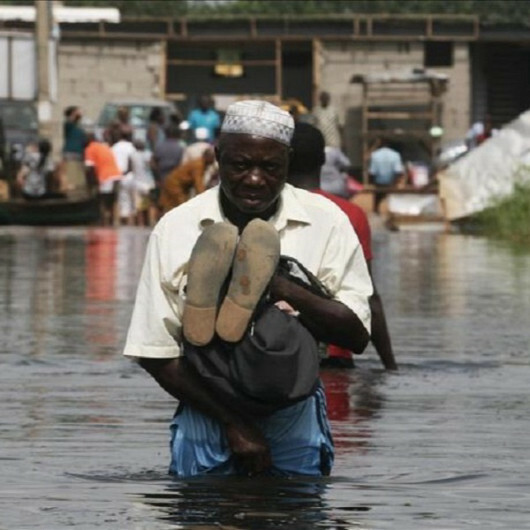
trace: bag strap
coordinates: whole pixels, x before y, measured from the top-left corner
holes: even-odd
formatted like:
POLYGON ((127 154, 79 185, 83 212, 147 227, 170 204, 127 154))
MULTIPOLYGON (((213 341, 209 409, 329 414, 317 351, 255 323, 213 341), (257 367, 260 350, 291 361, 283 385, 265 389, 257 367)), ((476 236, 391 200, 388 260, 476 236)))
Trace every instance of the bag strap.
POLYGON ((281 255, 278 268, 278 272, 284 275, 294 282, 309 290, 320 297, 327 299, 331 299, 333 298, 332 294, 328 288, 310 271, 301 263, 296 259, 289 256, 281 255), (295 266, 304 274, 305 278, 302 278, 292 273, 295 266))

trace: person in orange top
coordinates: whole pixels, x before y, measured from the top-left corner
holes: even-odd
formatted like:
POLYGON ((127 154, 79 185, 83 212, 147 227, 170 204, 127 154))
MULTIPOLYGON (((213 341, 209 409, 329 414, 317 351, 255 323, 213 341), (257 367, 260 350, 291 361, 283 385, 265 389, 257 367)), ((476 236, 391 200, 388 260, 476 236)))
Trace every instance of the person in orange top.
POLYGON ((94 171, 98 184, 101 213, 101 220, 103 225, 113 225, 116 217, 115 214, 117 190, 122 174, 118 166, 112 149, 105 143, 96 141, 94 133, 90 133, 87 137, 87 141, 85 149, 85 164, 94 171))
POLYGON ((199 194, 205 191, 205 185, 204 178, 206 171, 211 165, 215 163, 214 149, 210 148, 204 151, 202 157, 191 160, 177 167, 169 173, 162 184, 159 205, 163 214, 190 199, 192 190, 199 194))

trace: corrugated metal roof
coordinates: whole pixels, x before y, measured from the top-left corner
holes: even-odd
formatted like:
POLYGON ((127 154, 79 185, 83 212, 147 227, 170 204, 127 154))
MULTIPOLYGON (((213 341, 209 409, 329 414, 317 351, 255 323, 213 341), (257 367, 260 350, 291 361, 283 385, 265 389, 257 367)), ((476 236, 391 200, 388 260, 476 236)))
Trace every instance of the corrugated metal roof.
MULTIPOLYGON (((120 23, 120 11, 116 8, 107 8, 95 7, 91 8, 77 7, 68 7, 57 5, 53 5, 53 17, 57 23, 83 23, 104 21, 114 23, 120 23)), ((0 5, 0 20, 18 20, 26 22, 35 22, 35 6, 22 6, 0 5)))

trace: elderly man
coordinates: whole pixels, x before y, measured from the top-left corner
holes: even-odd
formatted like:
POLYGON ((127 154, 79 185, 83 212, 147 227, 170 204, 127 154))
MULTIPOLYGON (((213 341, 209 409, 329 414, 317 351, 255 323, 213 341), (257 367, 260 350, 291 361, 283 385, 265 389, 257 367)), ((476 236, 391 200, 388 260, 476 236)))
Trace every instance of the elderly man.
POLYGON ((325 285, 332 294, 332 299, 324 299, 281 274, 274 274, 269 285, 269 296, 295 310, 304 326, 320 341, 339 345, 361 354, 369 341, 370 313, 368 299, 372 292, 372 285, 359 242, 346 216, 329 200, 286 184, 289 158, 289 146, 294 127, 292 117, 286 112, 264 101, 239 101, 229 107, 223 122, 216 154, 219 164, 220 184, 167 213, 159 222, 151 234, 126 344, 124 354, 139 359, 140 363, 168 393, 180 401, 172 426, 170 472, 180 476, 207 474, 294 474, 318 476, 329 473, 333 460, 333 445, 328 424, 324 395, 321 388, 302 401, 264 417, 248 418, 238 408, 227 406, 192 366, 183 354, 183 310, 186 306, 186 287, 190 257, 199 238, 212 224, 225 222, 241 231, 254 219, 265 220, 277 233, 283 254, 297 259, 325 285))

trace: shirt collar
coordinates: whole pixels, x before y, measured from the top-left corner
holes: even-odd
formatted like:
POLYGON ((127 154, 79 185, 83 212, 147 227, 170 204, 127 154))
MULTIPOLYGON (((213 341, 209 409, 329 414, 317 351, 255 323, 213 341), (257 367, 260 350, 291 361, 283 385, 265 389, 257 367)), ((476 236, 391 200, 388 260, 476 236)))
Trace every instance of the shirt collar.
POLYGON ((224 216, 221 209, 219 197, 219 185, 204 193, 204 200, 200 214, 199 221, 201 229, 202 228, 218 222, 226 222, 227 220, 224 216))
MULTIPOLYGON (((278 232, 286 228, 289 223, 311 224, 311 219, 305 209, 296 196, 295 188, 289 184, 285 184, 280 196, 280 205, 278 210, 270 220, 278 232)), ((222 211, 219 199, 219 185, 212 189, 212 190, 205 192, 204 202, 200 214, 199 221, 201 228, 217 222, 226 222, 227 220, 222 211)))
POLYGON ((275 215, 270 220, 278 232, 286 228, 288 224, 294 223, 307 224, 311 224, 311 220, 307 212, 296 196, 295 189, 292 185, 286 183, 280 197, 280 205, 278 210, 275 215))

